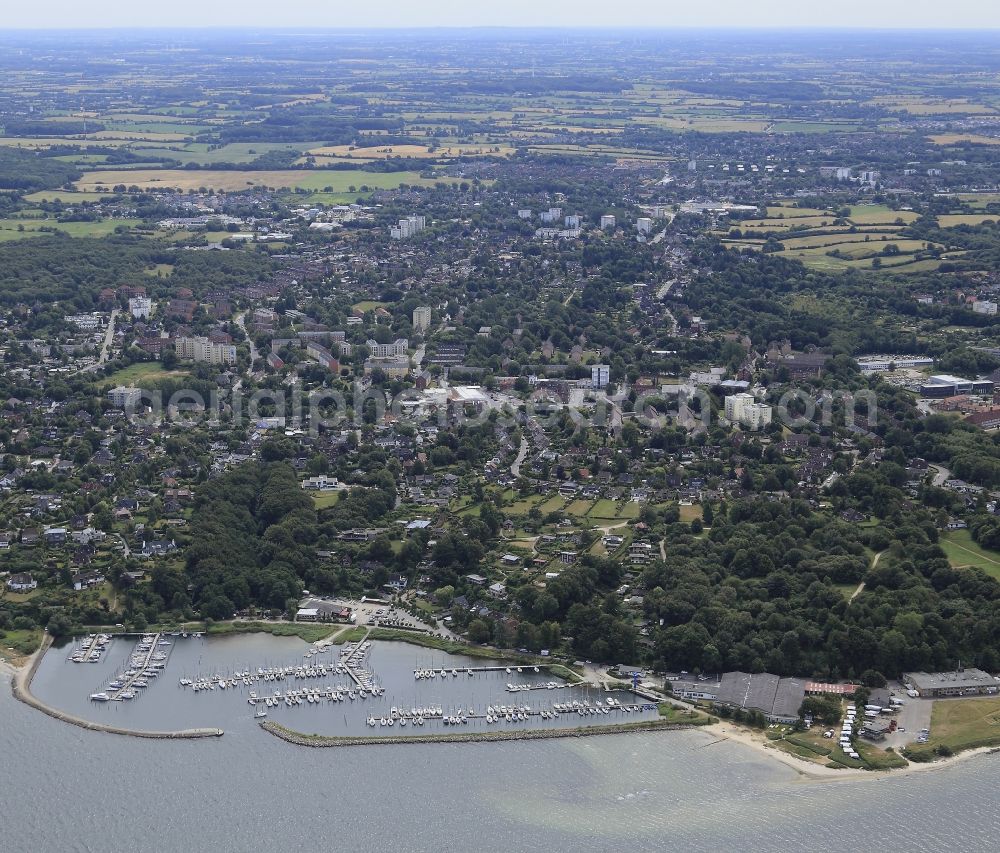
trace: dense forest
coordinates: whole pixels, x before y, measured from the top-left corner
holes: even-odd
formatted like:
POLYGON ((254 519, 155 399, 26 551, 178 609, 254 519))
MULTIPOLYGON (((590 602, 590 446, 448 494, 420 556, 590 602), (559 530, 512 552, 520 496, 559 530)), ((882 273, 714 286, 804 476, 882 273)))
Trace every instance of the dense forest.
MULTIPOLYGON (((650 590, 645 599, 646 614, 664 624, 656 639, 656 659, 667 668, 735 669, 856 679, 868 669, 894 676, 905 670, 953 668, 959 661, 994 671, 1000 666, 1000 584, 975 569, 954 570, 937 543, 937 531, 928 510, 899 505, 878 525, 867 529, 816 514, 803 502, 742 501, 719 514, 707 539, 679 535, 667 544, 667 561, 647 568, 644 579, 650 590), (865 581, 865 595, 850 603, 842 588, 865 581), (882 553, 873 567, 873 553, 882 553)), ((848 488, 864 487, 848 478, 848 488)))

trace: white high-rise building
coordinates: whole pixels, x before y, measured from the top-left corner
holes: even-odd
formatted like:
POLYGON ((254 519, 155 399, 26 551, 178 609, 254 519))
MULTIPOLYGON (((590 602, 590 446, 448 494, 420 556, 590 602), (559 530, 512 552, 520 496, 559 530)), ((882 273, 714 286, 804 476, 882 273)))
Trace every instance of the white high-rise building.
POLYGON ((600 222, 600 229, 612 229, 616 227, 616 219, 615 215, 609 214, 601 215, 600 222))
POLYGON ((648 234, 651 232, 653 225, 653 220, 648 217, 637 218, 636 225, 639 234, 648 234))
POLYGON ((610 369, 609 365, 603 364, 596 364, 591 366, 591 384, 594 389, 599 389, 604 388, 609 384, 610 378, 610 369))
POLYGON ((392 343, 386 344, 381 344, 371 338, 365 342, 368 347, 372 358, 396 358, 407 355, 408 349, 408 340, 400 338, 392 343))
POLYGON ((118 386, 108 391, 107 396, 110 403, 117 408, 128 408, 137 404, 141 397, 142 389, 136 387, 118 386))
POLYGON ((129 310, 134 319, 148 319, 152 313, 152 300, 147 297, 134 297, 129 299, 129 310))
POLYGON ((772 415, 772 407, 765 404, 758 403, 752 394, 744 393, 725 396, 725 416, 732 424, 739 424, 753 430, 759 430, 771 423, 772 415))
POLYGON ((415 331, 419 333, 428 330, 431 324, 431 308, 428 306, 419 306, 413 310, 412 319, 412 324, 415 331))
POLYGON ((404 219, 400 219, 397 225, 390 228, 390 236, 394 239, 405 239, 413 236, 426 228, 426 221, 424 215, 412 215, 404 219))
POLYGON ((236 349, 235 345, 216 343, 205 337, 178 337, 175 342, 175 351, 178 359, 215 364, 222 364, 231 365, 236 363, 236 349))

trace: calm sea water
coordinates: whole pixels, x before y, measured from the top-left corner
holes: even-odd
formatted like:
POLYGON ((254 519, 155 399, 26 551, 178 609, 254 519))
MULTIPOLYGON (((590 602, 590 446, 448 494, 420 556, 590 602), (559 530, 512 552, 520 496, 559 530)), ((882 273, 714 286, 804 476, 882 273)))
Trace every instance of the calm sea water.
MULTIPOLYGON (((70 698, 95 691, 94 666, 66 664, 64 654, 53 650, 39 669, 38 694, 68 699, 62 706, 133 725, 138 717, 165 720, 176 726, 223 725, 224 738, 193 741, 151 741, 90 732, 55 721, 13 700, 7 683, 0 684, 0 792, 4 805, 0 851, 149 851, 153 853, 255 850, 265 843, 369 851, 579 851, 680 849, 690 851, 819 851, 878 845, 898 851, 996 850, 1000 822, 996 806, 1000 759, 986 756, 937 772, 832 784, 803 783, 792 771, 736 744, 714 744, 703 732, 679 732, 485 744, 454 744, 316 749, 294 747, 257 730, 242 696, 175 699, 182 661, 177 648, 162 683, 130 707, 115 711, 70 698)), ((206 642, 200 653, 213 666, 237 652, 249 662, 300 655, 305 645, 293 640, 252 637, 206 642)), ((290 726, 316 708, 287 709, 290 726)), ((412 682, 413 649, 405 662, 412 682)))

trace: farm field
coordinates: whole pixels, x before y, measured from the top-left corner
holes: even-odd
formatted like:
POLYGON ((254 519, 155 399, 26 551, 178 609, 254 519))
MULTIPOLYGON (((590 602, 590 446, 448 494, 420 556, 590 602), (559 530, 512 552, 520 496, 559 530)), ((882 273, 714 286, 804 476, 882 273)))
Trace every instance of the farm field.
POLYGON ((201 166, 208 166, 220 163, 229 163, 244 164, 249 163, 261 156, 276 151, 285 151, 300 153, 317 143, 288 143, 257 142, 253 143, 231 143, 216 147, 203 143, 189 143, 182 146, 173 146, 151 147, 143 145, 133 146, 133 150, 141 156, 148 156, 154 158, 169 158, 177 160, 184 164, 195 163, 201 166))
POLYGON ((976 226, 986 222, 996 222, 1000 221, 1000 214, 942 214, 937 217, 939 226, 943 228, 949 228, 964 225, 976 226))
POLYGON ((80 204, 86 202, 96 202, 106 198, 107 194, 94 192, 81 192, 69 190, 58 189, 40 191, 26 195, 25 200, 31 203, 44 203, 58 201, 71 205, 80 204))
POLYGON ((256 186, 324 191, 328 186, 335 192, 347 192, 351 186, 375 189, 395 188, 404 183, 427 186, 434 184, 433 180, 423 178, 416 172, 375 173, 356 170, 288 170, 262 171, 240 170, 172 170, 150 169, 144 170, 95 171, 86 173, 76 184, 77 189, 91 192, 100 187, 111 188, 117 185, 136 186, 140 188, 174 189, 182 191, 197 190, 202 187, 219 191, 240 191, 256 186))
POLYGON ((1000 138, 972 133, 949 133, 943 134, 930 135, 928 138, 934 144, 943 146, 967 143, 982 145, 1000 145, 1000 138))
POLYGON ((512 147, 489 144, 471 145, 448 145, 432 148, 428 146, 412 144, 395 144, 363 147, 345 145, 331 146, 321 146, 308 149, 307 154, 326 159, 351 159, 382 160, 392 158, 436 159, 456 157, 481 156, 510 156, 515 152, 512 147))
POLYGON ((919 218, 918 214, 913 211, 894 210, 884 205, 872 204, 874 205, 855 205, 850 208, 850 221, 857 225, 899 224, 900 220, 903 224, 909 224, 919 218))

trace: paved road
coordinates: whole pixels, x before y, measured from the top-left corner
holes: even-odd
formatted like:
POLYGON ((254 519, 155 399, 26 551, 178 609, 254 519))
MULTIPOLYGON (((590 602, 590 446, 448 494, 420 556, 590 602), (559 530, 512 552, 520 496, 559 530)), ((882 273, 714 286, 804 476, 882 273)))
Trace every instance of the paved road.
POLYGON ((81 369, 78 373, 87 373, 96 371, 104 365, 108 360, 114 337, 117 317, 119 313, 119 309, 115 308, 111 313, 104 341, 99 356, 98 361, 81 369))
POLYGON ((950 471, 942 466, 938 465, 931 465, 930 468, 934 469, 935 473, 932 480, 932 485, 939 487, 944 485, 947 480, 952 478, 952 475, 950 471))
POLYGON ((260 356, 252 336, 246 329, 245 322, 246 312, 242 312, 234 317, 234 323, 246 334, 250 350, 251 362, 251 366, 260 356))
POLYGON ((510 467, 511 474, 515 477, 520 477, 520 468, 529 450, 529 445, 527 439, 522 437, 517 457, 510 467))

